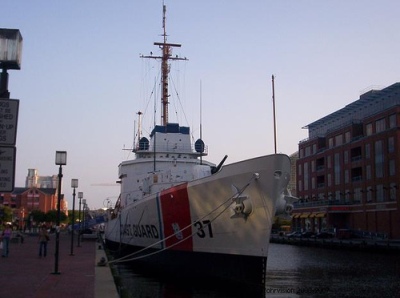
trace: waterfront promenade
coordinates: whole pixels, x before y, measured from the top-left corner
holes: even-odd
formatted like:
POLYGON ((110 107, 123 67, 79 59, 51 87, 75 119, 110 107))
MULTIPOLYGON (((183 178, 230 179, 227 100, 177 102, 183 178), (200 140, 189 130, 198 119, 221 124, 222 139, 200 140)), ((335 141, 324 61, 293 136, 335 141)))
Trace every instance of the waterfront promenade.
POLYGON ((74 255, 70 256, 71 248, 71 236, 60 232, 58 272, 61 274, 54 274, 55 264, 55 234, 50 235, 50 240, 48 246, 47 256, 40 258, 38 253, 39 249, 39 245, 37 236, 24 235, 24 242, 10 243, 9 256, 0 258, 0 297, 27 298, 27 297, 38 298, 56 297, 61 298, 65 297, 86 298, 118 297, 118 296, 112 275, 108 266, 97 266, 97 264, 105 254, 103 249, 99 249, 100 244, 94 239, 86 239, 82 242, 80 247, 77 247, 77 237, 74 241, 74 255))

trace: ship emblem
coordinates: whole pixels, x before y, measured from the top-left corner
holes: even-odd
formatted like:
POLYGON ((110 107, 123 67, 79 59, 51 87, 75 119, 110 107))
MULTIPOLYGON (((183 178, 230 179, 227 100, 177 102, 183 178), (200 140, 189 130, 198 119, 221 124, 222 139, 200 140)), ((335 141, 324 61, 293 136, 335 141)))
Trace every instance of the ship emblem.
POLYGON ((247 218, 250 214, 252 211, 252 206, 250 198, 246 195, 243 195, 240 191, 236 186, 232 185, 232 190, 234 194, 232 201, 233 201, 232 208, 234 214, 230 217, 233 218, 237 218, 239 217, 247 219, 247 218))
POLYGON ((182 240, 183 239, 183 235, 181 231, 178 223, 172 223, 172 227, 174 231, 174 235, 176 236, 178 240, 182 240))

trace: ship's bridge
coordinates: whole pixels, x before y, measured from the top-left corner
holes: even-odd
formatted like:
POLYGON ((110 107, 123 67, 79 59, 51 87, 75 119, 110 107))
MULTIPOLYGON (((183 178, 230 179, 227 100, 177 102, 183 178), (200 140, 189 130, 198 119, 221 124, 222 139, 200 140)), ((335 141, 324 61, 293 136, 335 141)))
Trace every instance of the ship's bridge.
POLYGON ((152 131, 150 135, 151 141, 144 137, 139 140, 139 145, 135 151, 137 153, 153 152, 162 153, 194 154, 198 156, 203 156, 207 155, 208 149, 204 144, 204 143, 201 139, 197 140, 194 146, 192 144, 190 138, 190 128, 185 126, 181 126, 176 123, 169 123, 166 125, 156 125, 152 131))

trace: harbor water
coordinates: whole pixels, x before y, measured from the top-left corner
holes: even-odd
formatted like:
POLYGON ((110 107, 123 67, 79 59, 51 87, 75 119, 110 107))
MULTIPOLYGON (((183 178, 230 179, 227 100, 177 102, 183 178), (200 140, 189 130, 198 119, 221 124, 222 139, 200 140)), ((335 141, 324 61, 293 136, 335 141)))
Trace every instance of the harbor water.
MULTIPOLYGON (((267 273, 267 281, 265 293, 256 294, 260 297, 400 297, 400 254, 371 253, 354 251, 338 250, 282 244, 270 244, 267 273)), ((154 276, 140 272, 131 266, 122 264, 116 267, 119 276, 122 298, 129 297, 177 297, 187 298, 220 297, 255 297, 251 289, 247 289, 240 284, 234 284, 222 282, 217 283, 199 280, 180 280, 173 277, 154 276)))

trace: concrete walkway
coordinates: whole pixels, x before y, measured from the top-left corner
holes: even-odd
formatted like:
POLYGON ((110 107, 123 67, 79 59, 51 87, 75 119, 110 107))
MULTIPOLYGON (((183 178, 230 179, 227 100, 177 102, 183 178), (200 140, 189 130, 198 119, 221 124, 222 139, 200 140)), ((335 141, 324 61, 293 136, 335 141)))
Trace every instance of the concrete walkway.
POLYGON ((25 235, 23 243, 10 243, 9 257, 0 257, 0 297, 27 298, 27 297, 48 298, 52 297, 61 298, 65 297, 88 298, 119 297, 114 282, 109 266, 100 267, 96 265, 105 254, 100 243, 93 239, 86 239, 82 242, 80 247, 77 247, 77 240, 75 237, 73 251, 75 255, 70 256, 71 250, 71 235, 60 233, 59 254, 58 272, 61 274, 53 274, 55 270, 55 235, 50 235, 50 240, 48 246, 47 256, 39 258, 39 245, 37 236, 25 235))

